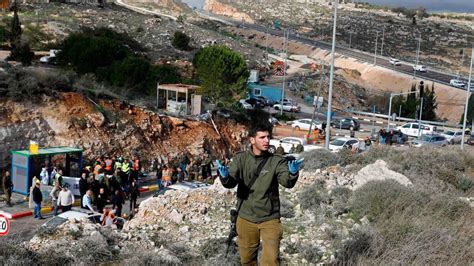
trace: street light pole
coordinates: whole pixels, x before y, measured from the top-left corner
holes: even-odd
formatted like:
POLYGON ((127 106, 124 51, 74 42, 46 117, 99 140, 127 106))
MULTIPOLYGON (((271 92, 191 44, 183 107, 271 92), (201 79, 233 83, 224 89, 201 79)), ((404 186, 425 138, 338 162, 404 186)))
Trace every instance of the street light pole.
POLYGON ((377 30, 376 35, 375 47, 374 56, 374 65, 376 65, 377 53, 378 37, 378 32, 377 30))
POLYGON ((330 133, 331 122, 332 100, 333 85, 334 77, 334 65, 335 51, 336 37, 337 15, 337 5, 338 1, 334 1, 334 11, 333 32, 332 48, 331 53, 331 61, 330 74, 329 87, 328 104, 326 130, 325 147, 328 151, 329 149, 330 133))
POLYGON ((473 42, 472 48, 471 61, 470 68, 470 72, 467 86, 466 93, 466 100, 464 113, 463 126, 462 136, 461 147, 462 151, 464 148, 464 142, 467 118, 468 106, 469 102, 470 94, 471 89, 470 88, 471 84, 472 72, 474 57, 474 44, 473 42))

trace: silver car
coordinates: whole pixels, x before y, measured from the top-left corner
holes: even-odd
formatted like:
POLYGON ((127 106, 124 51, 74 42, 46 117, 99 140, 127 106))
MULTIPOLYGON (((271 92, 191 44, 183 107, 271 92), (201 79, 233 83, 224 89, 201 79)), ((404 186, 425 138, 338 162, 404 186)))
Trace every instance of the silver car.
POLYGON ((429 146, 441 146, 443 147, 449 145, 448 141, 445 136, 439 135, 434 134, 432 135, 423 135, 418 138, 410 143, 410 146, 416 147, 429 146))

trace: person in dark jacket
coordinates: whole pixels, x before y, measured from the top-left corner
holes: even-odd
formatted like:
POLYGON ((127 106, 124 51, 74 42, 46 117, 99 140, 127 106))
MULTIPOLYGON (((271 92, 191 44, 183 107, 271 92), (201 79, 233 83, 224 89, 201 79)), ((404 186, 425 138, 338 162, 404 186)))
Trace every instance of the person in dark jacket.
POLYGON ((134 215, 134 211, 137 206, 137 198, 138 198, 140 194, 138 186, 136 183, 136 181, 133 181, 130 187, 130 213, 134 215))
POLYGON ((99 191, 98 195, 97 195, 95 203, 96 203, 97 210, 99 213, 103 213, 103 210, 107 203, 109 203, 108 196, 106 192, 105 188, 100 188, 99 191))
POLYGON ((219 175, 222 185, 227 188, 233 188, 238 185, 237 193, 240 205, 236 226, 238 237, 241 265, 257 265, 258 250, 262 238, 262 244, 261 265, 278 265, 280 241, 283 234, 283 230, 280 220, 279 184, 287 188, 295 187, 299 174, 299 168, 304 158, 288 162, 283 156, 268 153, 270 129, 265 125, 257 125, 250 130, 249 134, 251 149, 237 154, 233 159, 228 168, 217 161, 219 175), (261 162, 265 163, 255 182, 248 188, 250 181, 256 173, 258 166, 261 162))
POLYGON ((116 189, 115 194, 112 199, 113 209, 115 210, 115 214, 117 217, 121 217, 122 209, 124 203, 125 203, 124 199, 123 192, 119 190, 117 190, 116 189))
POLYGON ((42 193, 40 189, 40 181, 36 181, 35 186, 33 189, 33 201, 35 205, 34 208, 34 218, 43 219, 44 219, 41 214, 41 204, 43 199, 42 197, 42 193))
POLYGON ((10 207, 12 206, 11 201, 11 194, 13 189, 13 185, 9 171, 6 171, 3 177, 2 181, 2 185, 6 200, 6 204, 10 207))
POLYGON ((85 172, 83 172, 79 181, 79 187, 81 202, 81 206, 83 206, 83 198, 89 188, 89 186, 87 180, 87 173, 85 172))

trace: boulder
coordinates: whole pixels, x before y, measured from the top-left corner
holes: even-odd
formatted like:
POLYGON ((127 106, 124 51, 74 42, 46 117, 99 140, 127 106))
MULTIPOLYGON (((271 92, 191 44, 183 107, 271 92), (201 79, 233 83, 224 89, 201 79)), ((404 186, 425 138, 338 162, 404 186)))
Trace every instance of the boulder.
POLYGON ((353 177, 352 184, 352 189, 356 189, 371 181, 375 181, 394 180, 405 186, 409 186, 413 183, 405 176, 389 169, 386 162, 382 160, 377 160, 375 163, 368 165, 363 168, 353 177))

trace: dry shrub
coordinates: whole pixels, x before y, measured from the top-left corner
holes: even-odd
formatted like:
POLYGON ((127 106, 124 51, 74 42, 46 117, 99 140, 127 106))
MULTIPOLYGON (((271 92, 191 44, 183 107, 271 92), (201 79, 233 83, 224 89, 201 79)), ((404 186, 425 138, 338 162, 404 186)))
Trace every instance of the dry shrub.
POLYGON ((357 217, 367 216, 373 223, 375 234, 372 238, 370 253, 361 253, 357 256, 342 256, 353 263, 376 265, 393 263, 421 265, 430 264, 455 265, 466 265, 474 260, 474 252, 472 238, 474 231, 472 224, 474 213, 468 204, 449 194, 429 194, 417 191, 411 188, 407 188, 393 181, 369 182, 356 191, 351 199, 351 209, 357 217))
POLYGON ((315 211, 319 209, 321 203, 323 202, 327 202, 328 201, 327 194, 324 188, 324 182, 319 180, 316 180, 312 185, 308 186, 305 187, 298 195, 298 200, 300 204, 302 209, 311 210, 315 211))

